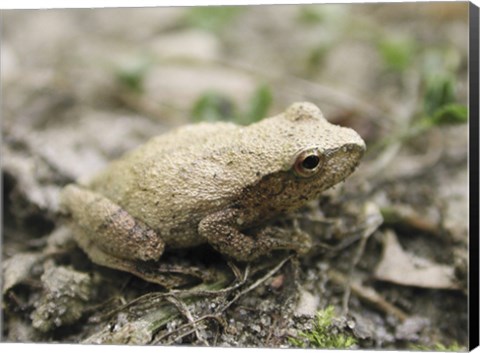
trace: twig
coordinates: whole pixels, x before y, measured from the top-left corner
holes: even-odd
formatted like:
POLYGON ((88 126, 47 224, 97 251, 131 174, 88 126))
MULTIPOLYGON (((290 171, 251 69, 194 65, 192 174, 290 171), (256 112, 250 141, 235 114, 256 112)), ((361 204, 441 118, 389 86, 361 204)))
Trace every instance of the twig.
POLYGON ((365 216, 365 221, 364 226, 361 233, 361 238, 354 256, 350 264, 349 270, 348 277, 346 281, 342 305, 342 310, 345 315, 348 311, 348 304, 351 292, 351 281, 353 277, 353 273, 355 268, 359 262, 364 253, 366 244, 367 241, 370 237, 378 228, 383 222, 383 218, 379 209, 374 203, 367 203, 363 209, 363 213, 365 216))
MULTIPOLYGON (((358 283, 351 282, 353 283, 349 283, 352 292, 360 298, 360 299, 370 303, 385 313, 392 315, 403 321, 409 317, 408 314, 403 311, 384 299, 380 294, 370 287, 365 287, 358 283)), ((340 272, 333 270, 329 270, 329 276, 332 281, 340 285, 344 285, 348 282, 344 275, 340 272)))
POLYGON ((344 293, 342 301, 342 310, 344 315, 348 313, 348 305, 350 297, 352 284, 351 281, 353 277, 353 272, 360 259, 363 254, 365 249, 365 245, 368 238, 366 237, 362 237, 358 245, 357 250, 352 261, 351 262, 349 268, 348 278, 346 278, 344 289, 344 293))
POLYGON ((245 282, 248 275, 250 271, 250 263, 247 264, 245 270, 243 274, 242 275, 241 271, 236 264, 231 261, 227 261, 227 264, 230 268, 234 274, 236 279, 240 282, 245 282))
POLYGON ((205 346, 209 346, 208 342, 203 338, 199 332, 195 321, 190 311, 186 305, 185 304, 185 303, 179 300, 175 297, 174 296, 170 296, 170 297, 165 298, 176 307, 178 311, 186 317, 194 332, 198 340, 204 344, 205 346))
MULTIPOLYGON (((192 289, 182 290, 171 290, 167 292, 154 292, 146 294, 136 298, 125 304, 101 316, 101 318, 105 319, 117 313, 130 307, 139 302, 146 302, 150 305, 152 305, 154 301, 167 297, 171 296, 182 297, 180 298, 191 296, 191 297, 200 296, 216 296, 224 294, 232 291, 243 285, 246 281, 250 272, 250 265, 247 265, 246 269, 241 277, 241 280, 228 287, 217 290, 206 290, 201 288, 205 287, 204 283, 192 289)), ((217 286, 214 284, 210 286, 217 286)))
MULTIPOLYGON (((241 297, 247 293, 253 290, 270 278, 278 271, 282 268, 285 263, 292 258, 292 254, 281 261, 271 270, 266 274, 251 285, 243 290, 236 294, 233 299, 217 309, 214 314, 207 315, 193 321, 191 321, 181 326, 176 330, 172 332, 169 332, 155 339, 154 343, 159 342, 166 337, 174 333, 179 331, 184 328, 197 323, 205 319, 209 318, 213 318, 219 320, 221 314, 227 309, 241 297)), ((249 271, 247 266, 245 273, 246 275, 249 271)), ((195 330, 191 330, 188 334, 195 332, 195 330)), ((185 334, 177 338, 177 339, 185 336, 185 334)), ((243 279, 247 279, 245 275, 243 279)))
POLYGON ((245 289, 236 294, 234 298, 230 301, 221 307, 217 311, 217 313, 220 313, 224 311, 240 298, 242 296, 258 287, 260 285, 268 279, 272 277, 276 272, 282 268, 285 263, 293 257, 294 256, 290 255, 282 260, 281 262, 265 275, 251 285, 245 289))
POLYGON ((419 78, 414 75, 406 75, 405 80, 406 92, 409 92, 409 96, 405 98, 404 102, 398 105, 392 115, 396 117, 395 121, 400 122, 394 131, 401 131, 400 135, 395 136, 394 134, 384 141, 391 141, 387 147, 382 150, 379 156, 375 158, 375 161, 366 168, 360 169, 356 177, 367 179, 373 178, 379 175, 383 175, 382 171, 388 167, 399 153, 405 143, 405 139, 401 137, 411 128, 412 120, 415 116, 415 112, 418 105, 418 100, 420 85, 419 78))
POLYGON ((193 324, 197 324, 204 320, 209 319, 213 319, 220 323, 221 327, 226 327, 226 323, 217 315, 213 314, 208 314, 196 319, 196 320, 189 322, 186 323, 180 326, 174 330, 170 332, 167 332, 157 338, 150 343, 154 344, 158 343, 167 337, 180 331, 192 325, 193 324))
POLYGON ((168 345, 175 342, 176 341, 185 337, 193 333, 195 330, 192 328, 191 330, 187 331, 184 333, 176 337, 175 338, 174 340, 166 344, 168 344, 168 345))

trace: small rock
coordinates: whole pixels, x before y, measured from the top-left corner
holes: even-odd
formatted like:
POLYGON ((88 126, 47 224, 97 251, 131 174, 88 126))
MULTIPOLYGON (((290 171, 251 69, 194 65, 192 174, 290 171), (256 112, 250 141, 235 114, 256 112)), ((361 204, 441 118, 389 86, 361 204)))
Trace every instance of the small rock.
POLYGON ((402 323, 396 328, 395 337, 398 339, 402 340, 415 341, 419 339, 419 334, 424 328, 430 324, 428 319, 416 316, 412 316, 414 317, 410 317, 402 323))
POLYGON ((212 34, 204 31, 188 29, 190 30, 179 31, 160 37, 151 43, 151 47, 155 55, 162 59, 192 59, 204 61, 212 61, 218 59, 220 52, 220 47, 217 38, 212 34))
POLYGON ((300 315, 298 316, 305 315, 314 316, 317 310, 319 303, 319 298, 315 296, 314 296, 309 292, 301 288, 300 293, 300 297, 297 305, 295 309, 295 315, 300 315))
POLYGON ((56 267, 52 266, 45 271, 41 278, 44 289, 44 293, 41 299, 35 303, 35 310, 31 313, 32 326, 40 331, 45 332, 51 331, 58 327, 72 324, 78 320, 86 309, 86 305, 91 295, 91 280, 88 275, 71 269, 66 267, 56 267))

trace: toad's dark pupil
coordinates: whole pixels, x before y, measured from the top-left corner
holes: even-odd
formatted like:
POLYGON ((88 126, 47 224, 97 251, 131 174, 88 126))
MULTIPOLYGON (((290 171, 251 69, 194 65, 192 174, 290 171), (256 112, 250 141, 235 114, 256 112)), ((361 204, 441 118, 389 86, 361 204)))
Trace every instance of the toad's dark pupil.
POLYGON ((315 155, 312 155, 305 158, 302 163, 302 167, 306 169, 315 169, 318 165, 320 161, 320 159, 319 157, 315 155))

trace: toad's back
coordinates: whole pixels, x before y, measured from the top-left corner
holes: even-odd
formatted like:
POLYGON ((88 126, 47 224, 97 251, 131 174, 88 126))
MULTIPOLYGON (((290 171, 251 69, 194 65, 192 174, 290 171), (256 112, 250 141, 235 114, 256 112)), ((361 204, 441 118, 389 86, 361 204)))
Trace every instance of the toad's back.
POLYGON ((230 123, 219 123, 211 124, 205 123, 185 127, 154 138, 118 160, 111 163, 109 167, 94 177, 88 184, 89 189, 98 192, 119 205, 134 217, 144 222, 158 233, 169 246, 176 247, 191 246, 193 242, 201 243, 202 239, 197 237, 197 224, 205 215, 225 207, 231 202, 237 190, 235 183, 235 175, 228 175, 230 169, 225 167, 225 151, 229 149, 229 145, 242 128, 230 123))

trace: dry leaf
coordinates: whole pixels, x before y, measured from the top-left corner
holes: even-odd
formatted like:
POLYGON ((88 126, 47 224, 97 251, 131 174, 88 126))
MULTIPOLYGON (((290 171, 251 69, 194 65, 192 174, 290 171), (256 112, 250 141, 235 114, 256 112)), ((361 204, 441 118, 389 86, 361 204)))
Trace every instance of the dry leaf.
POLYGON ((404 251, 397 239, 396 235, 391 230, 385 233, 384 247, 382 259, 377 266, 375 273, 375 278, 381 280, 395 283, 400 285, 439 289, 457 289, 459 288, 455 281, 454 270, 452 266, 434 263, 426 259, 415 256, 404 251))

